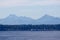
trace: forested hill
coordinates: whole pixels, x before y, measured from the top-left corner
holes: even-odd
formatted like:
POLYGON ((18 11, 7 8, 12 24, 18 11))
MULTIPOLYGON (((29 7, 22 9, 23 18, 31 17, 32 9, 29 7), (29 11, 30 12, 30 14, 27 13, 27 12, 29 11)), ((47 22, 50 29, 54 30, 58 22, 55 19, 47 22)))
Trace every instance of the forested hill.
POLYGON ((60 24, 55 24, 57 25, 0 25, 0 31, 60 31, 60 24))

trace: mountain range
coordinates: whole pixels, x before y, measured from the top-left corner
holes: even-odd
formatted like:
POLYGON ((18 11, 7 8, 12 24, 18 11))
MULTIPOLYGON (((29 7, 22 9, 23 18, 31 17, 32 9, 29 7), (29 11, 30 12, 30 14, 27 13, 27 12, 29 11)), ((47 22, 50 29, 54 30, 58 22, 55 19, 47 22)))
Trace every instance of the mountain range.
POLYGON ((40 18, 35 20, 31 18, 27 17, 18 17, 15 15, 9 15, 9 16, 3 19, 0 19, 0 24, 9 25, 16 25, 27 24, 31 24, 35 25, 40 24, 60 24, 60 18, 52 17, 54 16, 44 15, 44 16, 40 18))

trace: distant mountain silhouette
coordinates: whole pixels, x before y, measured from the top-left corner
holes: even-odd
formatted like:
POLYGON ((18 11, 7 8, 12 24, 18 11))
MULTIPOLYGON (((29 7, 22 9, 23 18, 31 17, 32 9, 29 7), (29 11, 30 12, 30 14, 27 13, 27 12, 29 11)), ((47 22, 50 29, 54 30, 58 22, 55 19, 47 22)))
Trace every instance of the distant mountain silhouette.
POLYGON ((0 19, 0 24, 9 25, 14 25, 27 24, 60 24, 60 18, 57 18, 52 16, 46 15, 41 18, 40 18, 36 20, 32 19, 28 17, 18 17, 15 15, 9 15, 8 17, 4 19, 0 19))
POLYGON ((46 15, 41 18, 37 20, 37 24, 60 24, 60 18, 53 17, 53 16, 46 15))
POLYGON ((26 17, 18 17, 15 15, 9 15, 7 18, 3 19, 0 20, 0 24, 3 24, 14 25, 26 24, 32 24, 34 20, 30 18, 26 17))

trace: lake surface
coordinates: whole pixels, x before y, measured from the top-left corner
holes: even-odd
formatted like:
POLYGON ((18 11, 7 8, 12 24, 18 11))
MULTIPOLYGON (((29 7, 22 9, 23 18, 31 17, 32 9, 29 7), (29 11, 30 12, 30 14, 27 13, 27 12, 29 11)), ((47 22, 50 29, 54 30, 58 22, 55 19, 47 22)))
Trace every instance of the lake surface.
POLYGON ((60 40, 60 31, 0 31, 0 40, 60 40))

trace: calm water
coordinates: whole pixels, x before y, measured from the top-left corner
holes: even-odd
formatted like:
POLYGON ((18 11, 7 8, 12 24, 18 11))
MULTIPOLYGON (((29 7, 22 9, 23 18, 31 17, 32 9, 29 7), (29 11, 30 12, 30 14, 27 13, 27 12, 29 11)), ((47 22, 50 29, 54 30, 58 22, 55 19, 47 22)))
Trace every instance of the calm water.
POLYGON ((43 32, 39 31, 0 31, 0 40, 60 40, 60 31, 41 31, 43 32))

